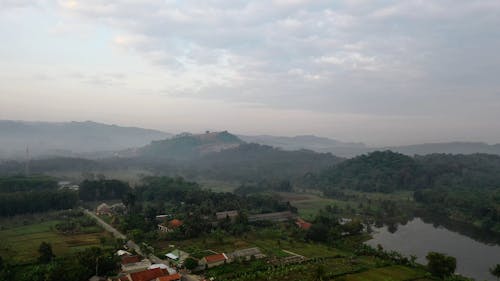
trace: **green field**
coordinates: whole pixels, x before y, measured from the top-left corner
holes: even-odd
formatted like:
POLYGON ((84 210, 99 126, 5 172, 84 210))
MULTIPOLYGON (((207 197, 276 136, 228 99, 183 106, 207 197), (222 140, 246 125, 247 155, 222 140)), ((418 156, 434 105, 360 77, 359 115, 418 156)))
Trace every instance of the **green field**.
POLYGON ((314 194, 303 193, 283 192, 276 192, 283 200, 290 202, 292 206, 296 207, 300 216, 305 219, 313 219, 318 212, 328 206, 335 205, 344 209, 348 205, 356 209, 360 202, 363 202, 367 200, 382 200, 405 201, 413 201, 411 192, 397 192, 389 194, 379 193, 367 193, 352 191, 344 191, 347 195, 351 195, 357 198, 350 201, 337 200, 337 199, 324 197, 314 194))
POLYGON ((285 192, 279 192, 278 195, 285 200, 290 202, 292 206, 297 208, 300 216, 305 219, 313 219, 318 212, 326 207, 326 206, 335 205, 343 207, 349 203, 347 202, 324 197, 312 194, 297 193, 285 192))
MULTIPOLYGON (((352 274, 345 275, 343 280, 348 281, 397 281, 414 280, 420 278, 424 278, 426 274, 425 272, 402 266, 396 265, 392 266, 371 269, 362 273, 352 274)), ((418 279, 422 281, 427 279, 418 279)))
POLYGON ((51 220, 45 222, 35 223, 23 226, 19 226, 6 229, 0 231, 0 255, 5 259, 18 263, 30 262, 35 260, 38 256, 38 248, 41 242, 45 241, 51 244, 55 255, 60 256, 92 246, 98 246, 100 243, 100 237, 108 236, 99 228, 93 227, 84 232, 98 231, 92 233, 65 235, 57 232, 53 227, 61 221, 55 220, 51 220))
POLYGON ((209 270, 207 275, 221 281, 251 281, 277 280, 300 281, 314 281, 319 279, 317 274, 318 268, 323 268, 322 280, 363 281, 430 281, 433 279, 425 279, 427 273, 421 270, 397 265, 377 266, 376 263, 382 261, 372 257, 366 257, 362 256, 353 258, 339 257, 311 260, 301 263, 284 266, 271 266, 262 261, 230 264, 209 270))

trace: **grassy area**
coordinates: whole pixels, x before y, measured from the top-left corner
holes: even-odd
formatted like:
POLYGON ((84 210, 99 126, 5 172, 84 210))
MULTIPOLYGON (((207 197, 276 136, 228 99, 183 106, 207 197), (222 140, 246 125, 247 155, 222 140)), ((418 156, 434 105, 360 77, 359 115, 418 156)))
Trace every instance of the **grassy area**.
POLYGON ((34 223, 22 226, 17 226, 0 231, 0 255, 3 257, 17 263, 21 263, 34 261, 38 256, 38 248, 40 243, 44 241, 50 243, 56 256, 61 256, 71 252, 80 250, 87 247, 96 246, 100 244, 100 237, 108 236, 99 227, 91 227, 84 229, 84 234, 65 235, 55 231, 54 226, 61 221, 55 220, 34 223))
POLYGON ((299 264, 295 264, 284 266, 272 266, 262 261, 230 264, 208 270, 207 275, 221 281, 242 281, 277 280, 300 281, 312 281, 318 280, 318 276, 317 272, 322 271, 322 276, 323 280, 364 281, 397 281, 410 280, 429 281, 432 279, 425 279, 426 273, 418 269, 395 265, 378 267, 376 258, 363 256, 354 258, 336 257, 312 260, 299 264))
MULTIPOLYGON (((355 274, 350 274, 343 277, 345 281, 396 281, 413 280, 419 278, 423 278, 426 276, 426 272, 398 265, 391 266, 371 269, 367 271, 355 274)), ((424 278, 419 280, 425 280, 424 278)))
POLYGON ((349 206, 355 209, 357 208, 360 202, 365 202, 369 200, 376 201, 384 200, 401 201, 412 201, 413 199, 412 193, 407 191, 391 193, 392 194, 378 193, 366 193, 346 190, 344 191, 346 195, 353 196, 353 200, 338 200, 333 198, 329 198, 314 194, 287 192, 279 192, 277 193, 282 199, 290 202, 292 206, 296 207, 298 209, 299 215, 305 219, 313 219, 316 214, 327 206, 335 205, 342 208, 349 206))
POLYGON ((347 253, 338 249, 330 247, 324 244, 316 243, 310 243, 294 240, 289 238, 287 233, 278 229, 273 229, 267 228, 265 229, 257 229, 241 236, 223 235, 208 235, 198 238, 180 241, 163 241, 156 244, 154 248, 161 249, 156 253, 163 255, 169 252, 174 248, 180 249, 189 253, 195 257, 200 258, 207 255, 207 250, 219 253, 229 253, 239 249, 254 247, 259 247, 263 253, 270 257, 285 257, 291 255, 282 250, 286 250, 309 258, 330 257, 338 255, 346 255, 347 253))
POLYGON ((300 216, 305 219, 312 219, 319 211, 327 206, 332 205, 336 205, 340 207, 346 206, 349 202, 337 200, 316 195, 312 194, 299 193, 283 192, 279 192, 278 195, 285 200, 290 202, 292 206, 297 208, 300 216))

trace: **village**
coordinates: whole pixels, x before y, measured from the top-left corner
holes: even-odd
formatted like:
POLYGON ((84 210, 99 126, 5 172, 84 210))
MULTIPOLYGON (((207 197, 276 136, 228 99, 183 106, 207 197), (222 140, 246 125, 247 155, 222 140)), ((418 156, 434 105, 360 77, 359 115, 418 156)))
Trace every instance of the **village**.
MULTIPOLYGON (((282 265, 299 263, 307 259, 303 256, 283 249, 288 256, 278 259, 274 258, 270 259, 259 247, 239 248, 229 252, 218 252, 208 249, 204 251, 206 255, 193 255, 173 245, 169 245, 169 251, 159 257, 151 253, 145 255, 144 248, 139 246, 133 240, 128 240, 122 249, 115 252, 120 261, 120 271, 117 276, 107 278, 94 275, 89 281, 178 281, 182 280, 193 281, 199 281, 214 280, 205 278, 204 273, 208 269, 236 262, 240 263, 246 261, 263 260, 272 265, 282 265)), ((306 231, 313 225, 289 211, 282 211, 248 216, 248 222, 264 222, 273 223, 294 222, 297 228, 306 231)), ((110 205, 103 203, 96 208, 94 215, 87 211, 105 229, 111 232, 119 239, 125 239, 127 237, 100 218, 108 218, 122 214, 125 207, 122 203, 110 205)), ((182 221, 165 214, 156 215, 157 225, 157 231, 161 233, 171 233, 183 225, 182 221)), ((212 222, 214 226, 223 221, 235 222, 239 214, 237 210, 215 212, 216 221, 212 222)))

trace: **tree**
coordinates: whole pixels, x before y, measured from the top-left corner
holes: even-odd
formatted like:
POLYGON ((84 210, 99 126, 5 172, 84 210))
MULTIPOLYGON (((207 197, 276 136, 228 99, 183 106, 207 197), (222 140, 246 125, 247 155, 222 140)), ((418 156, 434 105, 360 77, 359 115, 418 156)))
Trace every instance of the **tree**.
POLYGON ((493 268, 490 269, 490 273, 498 279, 496 280, 500 280, 500 264, 496 264, 493 268))
POLYGON ((439 253, 435 252, 429 252, 425 258, 429 261, 427 266, 429 271, 434 275, 440 278, 447 277, 453 274, 456 268, 456 258, 439 253))
POLYGON ((191 258, 187 258, 184 262, 185 267, 190 270, 191 270, 197 267, 198 266, 198 262, 195 259, 191 258))
POLYGON ((326 273, 325 274, 325 269, 323 265, 318 265, 315 270, 314 275, 314 280, 317 281, 323 281, 325 277, 326 273))
POLYGON ((48 263, 52 261, 55 256, 53 253, 52 249, 51 244, 46 242, 42 242, 39 247, 38 251, 40 255, 38 259, 39 262, 42 263, 48 263))
POLYGON ((0 271, 3 269, 4 263, 2 256, 0 256, 0 271))

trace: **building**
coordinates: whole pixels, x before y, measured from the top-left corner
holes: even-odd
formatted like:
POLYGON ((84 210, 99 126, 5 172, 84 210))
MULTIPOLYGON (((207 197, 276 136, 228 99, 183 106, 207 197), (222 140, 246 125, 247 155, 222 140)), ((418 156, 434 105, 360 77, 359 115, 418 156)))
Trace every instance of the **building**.
POLYGON ((126 255, 121 257, 121 268, 122 272, 127 273, 135 272, 139 271, 143 271, 147 269, 151 266, 151 261, 148 259, 141 259, 141 257, 137 256, 130 256, 126 255))
POLYGON ((99 215, 112 215, 111 207, 107 204, 105 203, 101 203, 96 209, 96 214, 99 215))
POLYGON ((219 220, 223 220, 227 218, 234 222, 239 213, 235 210, 230 210, 232 211, 228 211, 218 212, 216 214, 216 219, 219 220))
POLYGON ((138 272, 132 273, 130 274, 129 279, 132 281, 152 281, 158 279, 159 277, 168 276, 168 272, 165 270, 158 268, 154 268, 156 269, 150 269, 138 272))
POLYGON ((256 259, 260 259, 266 257, 266 255, 262 254, 261 250, 257 247, 252 247, 254 248, 249 248, 237 250, 227 255, 230 261, 241 260, 251 260, 253 256, 256 259))
POLYGON ((298 227, 304 230, 307 230, 311 228, 312 224, 300 218, 298 218, 296 222, 295 222, 298 227))
POLYGON ((176 249, 169 253, 168 253, 165 255, 170 262, 175 265, 182 265, 184 262, 189 256, 189 254, 183 251, 176 249))
POLYGON ((156 281, 180 281, 182 277, 180 274, 176 273, 176 274, 169 275, 167 276, 163 276, 156 279, 156 281))
POLYGON ((158 224, 158 229, 159 231, 168 233, 169 232, 173 232, 173 231, 181 226, 182 226, 183 222, 182 221, 177 219, 173 219, 167 223, 164 223, 158 224))
POLYGON ((295 220, 297 216, 297 215, 289 211, 286 211, 282 212, 278 212, 261 214, 253 215, 248 216, 248 222, 265 221, 278 222, 282 222, 290 220, 295 220))
POLYGON ((223 253, 219 254, 216 254, 204 257, 200 260, 200 265, 207 267, 205 268, 210 268, 224 264, 228 261, 228 257, 223 253))

